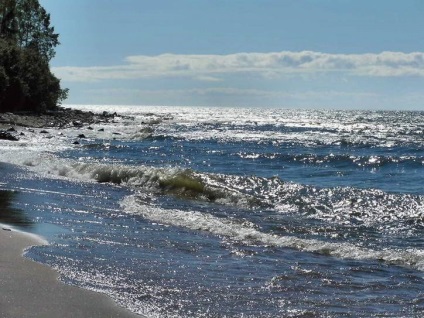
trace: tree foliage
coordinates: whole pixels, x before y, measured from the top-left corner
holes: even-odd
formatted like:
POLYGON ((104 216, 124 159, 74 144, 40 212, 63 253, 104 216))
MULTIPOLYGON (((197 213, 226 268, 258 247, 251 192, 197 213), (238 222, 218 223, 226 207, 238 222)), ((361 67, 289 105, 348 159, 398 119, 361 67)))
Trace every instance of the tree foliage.
POLYGON ((54 109, 67 97, 67 89, 60 88, 60 81, 50 72, 49 61, 55 56, 55 47, 59 44, 58 35, 50 25, 50 16, 37 0, 0 0, 0 112, 9 111, 31 111, 42 112, 54 109))
POLYGON ((18 43, 21 48, 28 48, 36 51, 48 61, 49 61, 54 57, 55 53, 54 49, 59 43, 59 35, 54 32, 54 27, 50 27, 50 16, 43 7, 42 8, 37 0, 16 0, 17 6, 16 16, 18 27, 18 34, 17 32, 18 43))

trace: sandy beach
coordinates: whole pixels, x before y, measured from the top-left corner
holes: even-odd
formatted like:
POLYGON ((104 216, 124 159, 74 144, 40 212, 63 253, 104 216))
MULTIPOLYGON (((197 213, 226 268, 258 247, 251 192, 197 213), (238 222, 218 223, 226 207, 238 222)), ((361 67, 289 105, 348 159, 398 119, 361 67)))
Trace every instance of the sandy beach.
POLYGON ((140 317, 114 304, 112 300, 105 295, 100 294, 64 284, 58 280, 58 275, 54 270, 23 257, 24 248, 39 244, 44 244, 42 240, 34 236, 12 230, 6 225, 0 224, 0 318, 27 317, 53 318, 80 317, 140 317))

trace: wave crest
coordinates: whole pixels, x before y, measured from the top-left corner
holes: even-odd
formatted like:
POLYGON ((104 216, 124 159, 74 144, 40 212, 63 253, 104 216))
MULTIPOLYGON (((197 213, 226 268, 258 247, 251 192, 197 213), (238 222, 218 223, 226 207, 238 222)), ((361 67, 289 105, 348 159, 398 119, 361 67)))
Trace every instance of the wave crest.
POLYGON ((125 212, 131 214, 140 215, 149 220, 158 223, 187 228, 191 230, 205 232, 240 243, 247 245, 263 245, 275 247, 280 247, 293 248, 302 251, 322 254, 340 258, 361 260, 370 259, 398 265, 412 267, 420 270, 424 270, 424 250, 410 248, 405 250, 397 249, 390 249, 376 250, 343 242, 330 242, 313 239, 307 239, 294 236, 282 236, 270 233, 262 232, 249 222, 238 222, 234 219, 220 218, 209 214, 196 211, 183 211, 175 209, 164 209, 156 206, 146 205, 144 201, 139 199, 136 195, 125 197, 121 204, 125 212))

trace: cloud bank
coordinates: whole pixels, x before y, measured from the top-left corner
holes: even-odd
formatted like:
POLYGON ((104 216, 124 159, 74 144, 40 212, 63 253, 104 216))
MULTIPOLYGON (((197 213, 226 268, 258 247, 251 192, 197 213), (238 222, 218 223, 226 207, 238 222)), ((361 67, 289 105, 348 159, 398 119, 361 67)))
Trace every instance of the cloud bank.
POLYGON ((274 78, 294 74, 307 75, 316 73, 339 72, 345 75, 376 77, 390 77, 413 76, 424 77, 424 52, 409 53, 395 52, 390 52, 359 54, 333 54, 308 51, 296 52, 284 51, 282 52, 260 53, 241 53, 225 55, 191 55, 165 54, 154 56, 139 55, 126 57, 122 65, 82 67, 72 66, 57 67, 53 68, 54 73, 63 80, 77 82, 88 82, 108 80, 129 80, 156 77, 189 77, 201 81, 220 81, 223 76, 249 73, 258 76, 274 78))

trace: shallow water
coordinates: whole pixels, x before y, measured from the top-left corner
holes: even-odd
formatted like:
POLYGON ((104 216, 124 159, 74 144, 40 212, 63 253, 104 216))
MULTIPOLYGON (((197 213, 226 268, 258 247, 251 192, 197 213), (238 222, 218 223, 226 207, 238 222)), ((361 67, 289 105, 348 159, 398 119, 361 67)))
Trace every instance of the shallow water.
POLYGON ((83 109, 117 112, 131 117, 118 118, 112 125, 96 124, 91 129, 51 131, 47 136, 28 132, 19 143, 0 142, 0 189, 9 192, 9 215, 17 211, 29 230, 44 235, 51 245, 32 248, 27 256, 58 269, 64 282, 106 293, 123 306, 151 317, 373 317, 419 317, 424 310, 424 226, 424 112, 309 111, 305 110, 141 107, 78 106, 83 109), (71 144, 82 132, 86 137, 77 145, 71 144))

